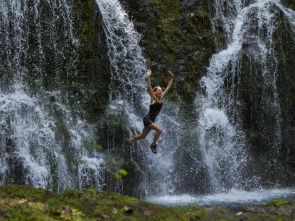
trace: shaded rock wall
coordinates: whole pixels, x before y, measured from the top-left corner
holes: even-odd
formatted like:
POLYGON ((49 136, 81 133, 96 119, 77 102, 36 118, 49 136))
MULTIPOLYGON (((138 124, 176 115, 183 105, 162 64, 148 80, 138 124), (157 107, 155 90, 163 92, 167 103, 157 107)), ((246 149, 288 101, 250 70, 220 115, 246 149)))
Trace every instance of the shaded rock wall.
POLYGON ((292 0, 282 0, 282 3, 286 5, 286 6, 291 8, 291 9, 295 10, 295 2, 292 0))
POLYGON ((166 85, 168 82, 165 82, 167 70, 173 70, 176 74, 176 81, 173 87, 173 92, 168 95, 174 99, 182 98, 185 104, 192 102, 195 96, 195 92, 198 87, 198 81, 206 72, 206 67, 209 63, 209 60, 215 49, 215 44, 214 37, 220 33, 212 33, 211 28, 211 18, 209 14, 206 1, 185 1, 173 0, 157 1, 143 0, 139 1, 123 0, 122 3, 128 12, 133 21, 138 32, 142 34, 142 39, 141 44, 144 49, 145 56, 149 63, 149 67, 154 71, 154 77, 152 80, 152 85, 166 85))

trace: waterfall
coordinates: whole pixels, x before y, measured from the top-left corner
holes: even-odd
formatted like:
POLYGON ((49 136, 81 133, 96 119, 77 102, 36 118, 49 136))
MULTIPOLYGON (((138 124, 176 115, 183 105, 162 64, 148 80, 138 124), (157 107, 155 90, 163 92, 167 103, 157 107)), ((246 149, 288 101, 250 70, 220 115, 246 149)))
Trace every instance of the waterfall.
MULTIPOLYGON (((224 31, 227 36, 228 47, 214 55, 211 59, 207 75, 201 79, 200 83, 204 93, 197 97, 196 102, 201 104, 201 114, 199 120, 199 143, 210 178, 210 182, 213 192, 223 192, 232 189, 250 189, 263 187, 264 179, 262 174, 268 171, 261 172, 258 168, 253 168, 253 160, 249 153, 249 149, 245 134, 241 127, 243 115, 239 111, 244 104, 240 102, 241 94, 237 87, 241 87, 244 79, 245 57, 249 59, 248 75, 254 76, 261 74, 262 78, 261 89, 262 98, 260 105, 256 108, 261 108, 260 117, 255 119, 251 118, 251 124, 258 124, 261 131, 266 131, 268 150, 271 158, 268 166, 274 175, 272 183, 273 188, 281 182, 275 178, 280 172, 278 158, 282 141, 281 120, 281 112, 276 85, 278 72, 278 58, 275 51, 275 43, 274 34, 278 27, 278 17, 281 12, 290 22, 294 29, 294 12, 283 7, 278 0, 259 0, 246 5, 240 1, 215 1, 215 18, 224 21, 224 31)), ((252 85, 260 83, 252 82, 252 85)), ((244 93, 254 93, 249 91, 244 93)), ((255 111, 251 109, 246 111, 255 111)))
MULTIPOLYGON (((165 99, 162 111, 156 121, 164 130, 158 142, 158 155, 153 154, 149 147, 153 139, 154 131, 150 133, 146 139, 140 140, 129 146, 124 145, 124 138, 140 133, 143 128, 142 118, 148 111, 150 99, 147 89, 146 71, 149 67, 140 45, 141 35, 137 33, 125 10, 117 0, 95 0, 102 17, 111 68, 110 98, 105 119, 121 119, 129 128, 118 137, 111 135, 107 139, 105 149, 121 148, 129 155, 143 175, 143 179, 137 191, 139 196, 144 196, 186 193, 217 193, 240 189, 245 190, 262 188, 266 186, 277 187, 284 186, 277 177, 283 167, 278 168, 283 137, 282 113, 277 84, 280 64, 275 34, 278 29, 279 16, 284 18, 285 26, 291 26, 293 45, 295 41, 294 11, 286 8, 277 0, 259 0, 250 2, 234 0, 215 1, 213 15, 213 31, 218 21, 223 21, 224 33, 227 38, 226 48, 212 56, 207 74, 200 81, 201 89, 193 105, 195 121, 189 121, 183 116, 177 103, 165 99), (263 157, 270 158, 269 163, 262 168, 258 168, 260 157, 252 153, 260 147, 257 139, 268 149, 263 157), (246 91, 242 86, 245 82, 249 84, 247 76, 258 80, 251 83, 254 89, 259 86, 261 97, 257 98, 255 91, 246 91), (248 97, 254 104, 249 107, 247 101, 248 97), (250 117, 245 120, 244 111, 250 117), (266 138, 259 140, 261 134, 266 138)), ((70 188, 92 187, 102 189, 104 183, 105 155, 90 148, 97 128, 86 121, 81 105, 84 101, 74 97, 79 93, 69 92, 77 86, 70 79, 79 79, 78 63, 80 42, 75 32, 72 6, 74 2, 70 0, 38 1, 29 1, 5 0, 0 3, 0 127, 0 184, 24 184, 61 191, 70 188)), ((161 73, 169 78, 169 73, 161 73)))
POLYGON ((103 157, 95 152, 86 149, 84 145, 89 143, 92 136, 92 126, 86 123, 85 119, 73 114, 70 107, 65 99, 65 95, 58 87, 63 84, 58 78, 62 66, 58 62, 62 63, 62 59, 67 59, 68 62, 74 62, 73 58, 63 53, 64 45, 78 45, 77 40, 74 36, 71 18, 72 8, 65 0, 47 1, 31 1, 5 0, 0 3, 0 80, 0 124, 1 128, 0 137, 0 184, 22 184, 62 191, 69 188, 95 187, 101 188, 103 165, 103 157), (58 75, 54 79, 56 88, 46 89, 46 79, 53 73, 58 75), (62 31, 61 35, 58 31, 62 31))
MULTIPOLYGON (((164 107, 156 122, 162 127, 164 131, 159 140, 159 152, 156 156, 151 153, 149 147, 153 137, 152 133, 144 140, 139 140, 126 150, 138 166, 145 177, 138 191, 145 196, 184 193, 208 193, 225 192, 231 189, 239 189, 246 190, 263 188, 265 186, 280 186, 278 179, 267 178, 268 174, 278 175, 280 170, 274 168, 277 164, 278 154, 282 139, 281 132, 281 113, 276 86, 276 74, 277 59, 273 51, 273 34, 277 28, 277 14, 281 10, 292 24, 292 12, 284 8, 279 1, 259 1, 249 4, 239 1, 215 1, 215 9, 213 23, 213 30, 218 20, 222 20, 224 25, 224 32, 227 37, 227 48, 214 55, 211 59, 207 75, 201 79, 200 84, 203 91, 198 93, 195 103, 195 113, 191 113, 197 117, 196 122, 189 122, 181 116, 177 104, 164 100, 164 107), (271 138, 266 139, 271 148, 268 152, 272 157, 268 166, 268 172, 262 171, 266 168, 257 168, 256 161, 249 152, 250 147, 243 126, 243 116, 240 110, 242 105, 240 92, 236 89, 242 80, 242 67, 245 57, 249 57, 250 67, 249 75, 261 74, 263 78, 262 87, 264 113, 260 117, 260 129, 271 133, 271 138), (257 69, 253 68, 254 64, 259 64, 257 69), (266 116, 271 116, 270 124, 266 116)), ((143 127, 142 118, 147 111, 150 99, 147 90, 146 76, 147 62, 144 58, 139 44, 141 36, 137 33, 122 6, 116 1, 96 0, 103 18, 109 51, 109 56, 112 66, 112 82, 110 86, 112 92, 108 113, 121 116, 130 127, 130 134, 140 133, 143 127)), ((109 148, 116 148, 125 144, 119 144, 112 142, 109 148)))
MULTIPOLYGON (((134 28, 133 23, 129 20, 128 15, 117 0, 96 0, 103 18, 105 31, 107 38, 109 53, 108 52, 112 67, 112 81, 110 87, 112 94, 108 113, 120 115, 130 127, 130 136, 141 133, 144 125, 142 121, 143 117, 148 111, 150 99, 147 89, 147 62, 142 54, 142 50, 139 44, 141 37, 134 28)), ((157 123, 162 126, 164 131, 159 140, 158 154, 154 156, 149 147, 153 140, 154 132, 152 130, 146 139, 138 141, 131 145, 129 153, 144 175, 144 179, 138 191, 140 196, 144 196, 152 194, 160 194, 173 192, 175 188, 173 183, 174 181, 173 175, 175 171, 173 159, 176 149, 181 138, 180 132, 182 127, 177 119, 177 114, 180 108, 164 99, 164 106, 160 114, 157 118, 157 123)), ((167 73, 163 73, 169 78, 171 76, 167 73)))

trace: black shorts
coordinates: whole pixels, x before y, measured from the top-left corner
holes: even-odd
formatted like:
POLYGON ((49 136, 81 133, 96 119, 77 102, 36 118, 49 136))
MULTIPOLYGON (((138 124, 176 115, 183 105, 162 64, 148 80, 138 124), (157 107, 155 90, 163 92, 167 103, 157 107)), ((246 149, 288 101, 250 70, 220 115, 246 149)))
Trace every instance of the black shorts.
POLYGON ((143 120, 144 126, 148 126, 153 123, 155 123, 155 119, 153 119, 148 115, 150 114, 148 114, 144 116, 143 120))

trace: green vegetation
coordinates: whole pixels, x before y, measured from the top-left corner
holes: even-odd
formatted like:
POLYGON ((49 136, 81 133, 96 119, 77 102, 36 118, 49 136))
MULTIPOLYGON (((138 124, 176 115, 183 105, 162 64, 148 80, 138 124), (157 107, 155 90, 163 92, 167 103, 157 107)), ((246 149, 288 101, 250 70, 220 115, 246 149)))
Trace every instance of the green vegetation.
POLYGON ((155 205, 148 202, 114 193, 101 192, 94 189, 90 189, 82 191, 74 190, 69 190, 62 194, 57 194, 40 189, 24 186, 0 186, 0 220, 85 220, 102 220, 106 219, 111 220, 181 220, 189 220, 187 216, 174 209, 163 206, 155 205))
POLYGON ((84 148, 93 149, 99 152, 100 151, 103 149, 101 145, 97 143, 99 141, 99 137, 98 136, 94 136, 89 144, 88 143, 84 145, 86 147, 84 148))
POLYGON ((286 204, 289 204, 289 202, 283 199, 276 199, 272 201, 265 204, 263 205, 266 206, 273 205, 277 207, 279 207, 286 204))
POLYGON ((86 119, 91 122, 96 122, 107 107, 109 100, 109 93, 108 89, 110 82, 110 67, 108 58, 104 55, 107 53, 107 46, 105 42, 105 37, 104 32, 100 31, 103 29, 97 6, 94 0, 89 0, 87 1, 73 0, 74 22, 74 33, 79 43, 76 47, 76 53, 78 57, 75 61, 75 67, 71 76, 73 79, 72 87, 68 88, 67 90, 72 88, 74 97, 70 97, 74 100, 72 104, 81 104, 81 109, 84 110, 86 119))
POLYGON ((187 110, 186 105, 191 105, 195 97, 195 92, 198 87, 198 81, 206 72, 206 67, 209 63, 209 59, 214 52, 216 47, 215 39, 223 34, 219 31, 215 33, 211 32, 211 18, 207 8, 207 2, 203 1, 198 1, 195 6, 187 10, 182 5, 183 3, 179 0, 170 0, 136 1, 128 0, 122 2, 129 12, 130 17, 132 17, 136 28, 143 36, 141 43, 144 49, 145 56, 148 61, 148 67, 152 68, 153 72, 152 84, 157 85, 166 86, 169 79, 167 74, 167 70, 173 70, 176 74, 175 81, 168 96, 172 100, 177 101, 181 101, 183 110, 187 110), (141 8, 140 12, 137 8, 141 8))
POLYGON ((169 221, 187 221, 202 220, 206 221, 255 220, 292 220, 294 216, 292 208, 288 207, 282 208, 285 206, 292 206, 286 200, 278 199, 266 204, 268 206, 252 206, 248 207, 242 212, 235 214, 226 209, 215 206, 207 206, 201 209, 196 202, 189 205, 171 208, 164 206, 158 205, 131 197, 121 195, 117 193, 99 191, 95 189, 74 190, 72 189, 60 194, 54 193, 46 190, 25 186, 11 185, 9 186, 0 186, 0 220, 65 220, 80 221, 109 220, 131 220, 138 221, 143 220, 156 221, 160 221, 164 220, 169 221), (277 207, 281 206, 280 210, 272 210, 277 207), (275 207, 270 206, 275 204, 275 207))

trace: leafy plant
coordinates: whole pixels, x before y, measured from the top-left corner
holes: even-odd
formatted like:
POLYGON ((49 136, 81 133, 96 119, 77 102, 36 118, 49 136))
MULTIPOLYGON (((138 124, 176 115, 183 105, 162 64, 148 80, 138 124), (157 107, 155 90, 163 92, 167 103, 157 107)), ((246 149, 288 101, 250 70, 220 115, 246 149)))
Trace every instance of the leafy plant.
POLYGON ((209 15, 206 11, 202 10, 200 10, 198 11, 198 15, 201 19, 205 19, 209 17, 209 15))
POLYGON ((125 176, 129 173, 127 171, 123 169, 119 169, 117 172, 113 173, 113 176, 117 179, 119 180, 123 177, 121 176, 125 176))
POLYGON ((99 137, 98 136, 94 136, 91 140, 89 144, 86 144, 84 145, 86 149, 87 148, 94 149, 99 152, 100 151, 103 149, 102 146, 97 143, 97 142, 99 139, 99 137))

